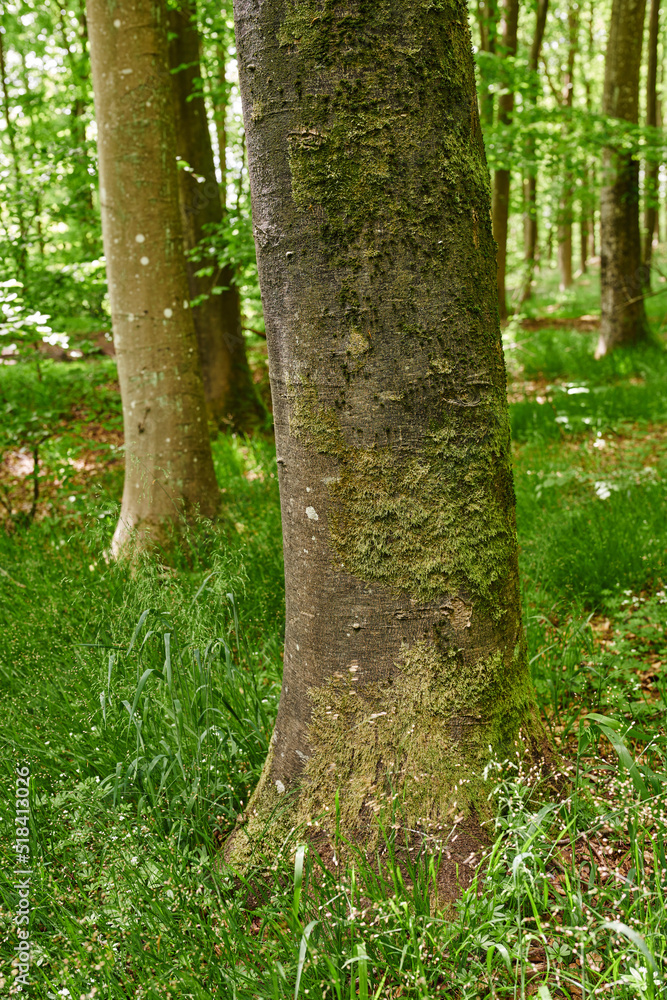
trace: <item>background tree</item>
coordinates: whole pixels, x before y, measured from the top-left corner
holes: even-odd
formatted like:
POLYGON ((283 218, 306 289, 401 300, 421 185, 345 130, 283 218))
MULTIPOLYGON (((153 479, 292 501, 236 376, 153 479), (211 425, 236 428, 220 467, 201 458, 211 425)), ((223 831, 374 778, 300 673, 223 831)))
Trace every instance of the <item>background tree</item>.
MULTIPOLYGON (((653 155, 648 158, 645 167, 644 195, 645 199, 643 261, 645 270, 644 275, 646 288, 650 291, 651 281, 651 265, 653 244, 658 218, 658 196, 659 160, 653 155)), ((646 89, 646 126, 654 129, 658 124, 657 76, 659 36, 660 0, 651 0, 649 19, 648 50, 646 89)))
POLYGON ((166 526, 197 510, 210 517, 217 511, 218 491, 212 462, 200 366, 189 295, 179 208, 172 91, 167 52, 167 15, 161 0, 122 0, 111 7, 103 0, 88 0, 88 16, 97 123, 103 227, 118 370, 123 406, 126 470, 121 514, 112 545, 115 553, 162 538, 166 526))
MULTIPOLYGON (((506 274, 507 242, 511 172, 508 164, 497 167, 493 177, 493 197, 492 204, 493 234, 497 244, 497 281, 500 318, 504 320, 507 316, 506 274)), ((504 0, 502 28, 502 58, 510 61, 516 55, 519 7, 519 0, 504 0)), ((512 75, 511 71, 504 87, 498 98, 498 123, 506 127, 510 125, 514 108, 514 93, 512 75)))
POLYGON ((486 125, 493 126, 494 120, 494 92, 491 88, 490 81, 494 76, 492 65, 495 61, 499 11, 497 0, 489 2, 479 0, 476 9, 480 40, 478 63, 480 71, 480 77, 478 87, 478 96, 481 122, 486 125))
MULTIPOLYGON (((524 186, 524 252, 525 272, 520 298, 521 303, 526 302, 531 296, 537 249, 538 232, 537 209, 537 181, 536 142, 533 130, 528 128, 525 146, 524 186)), ((526 92, 527 106, 534 108, 538 97, 540 88, 537 74, 546 24, 549 0, 538 0, 534 33, 531 45, 528 68, 529 72, 529 86, 526 92)))
MULTIPOLYGON (((572 286, 572 240, 574 181, 572 165, 567 148, 564 166, 564 175, 560 205, 560 215, 558 231, 558 259, 560 275, 560 289, 565 290, 572 286)), ((563 80, 562 99, 562 106, 566 113, 571 113, 574 94, 574 68, 578 43, 579 9, 576 2, 569 2, 567 14, 568 38, 566 66, 563 80)), ((565 128, 569 125, 566 118, 565 128)))
POLYGON ((480 130, 465 5, 391 0, 314 17, 312 7, 237 0, 235 10, 260 276, 266 313, 282 509, 286 588, 286 625, 283 688, 271 748, 260 783, 227 853, 238 860, 263 830, 276 842, 298 821, 320 822, 323 835, 335 832, 334 796, 340 789, 340 831, 369 844, 377 835, 377 814, 395 794, 409 826, 433 833, 462 812, 459 838, 441 875, 456 893, 456 862, 463 863, 488 808, 482 771, 491 753, 507 754, 521 730, 528 749, 542 740, 534 711, 521 622, 505 378, 498 323, 495 254, 489 219, 489 182, 480 130))
POLYGON ((23 186, 22 175, 17 146, 16 131, 12 115, 7 73, 4 38, 5 32, 3 24, 3 29, 0 33, 0 71, 2 90, 2 105, 4 122, 12 163, 13 194, 12 203, 15 211, 18 224, 18 240, 14 241, 16 267, 19 280, 25 280, 27 273, 27 240, 26 199, 23 186))
MULTIPOLYGON (((182 225, 186 251, 191 252, 202 245, 201 251, 188 259, 188 276, 195 326, 201 359, 205 393, 210 420, 219 426, 228 426, 244 431, 265 423, 266 415, 255 390, 247 359, 241 323, 240 298, 232 265, 228 262, 219 267, 214 247, 205 248, 206 239, 223 221, 223 203, 217 178, 201 78, 200 45, 194 2, 184 2, 169 11, 170 43, 169 47, 176 125, 176 151, 180 161, 179 184, 182 225)), ((220 155, 223 165, 226 146, 222 146, 220 155)), ((218 130, 219 141, 224 142, 224 132, 218 130)))
MULTIPOLYGON (((634 155, 617 142, 606 146, 603 159, 604 185, 601 194, 601 324, 597 355, 602 356, 618 345, 638 342, 646 337, 648 331, 642 291, 641 253, 639 223, 639 164, 634 155)), ((645 0, 613 0, 605 67, 603 112, 611 118, 637 125, 638 119, 639 81, 644 22, 645 0)))
POLYGON ((51 315, 60 333, 71 318, 70 333, 80 326, 94 331, 103 325, 105 288, 98 201, 96 191, 96 161, 91 127, 93 116, 92 91, 86 47, 85 11, 81 5, 38 4, 32 0, 18 0, 4 5, 1 13, 3 78, 0 140, 0 278, 21 280, 26 306, 51 315), (21 197, 15 196, 17 172, 21 197))

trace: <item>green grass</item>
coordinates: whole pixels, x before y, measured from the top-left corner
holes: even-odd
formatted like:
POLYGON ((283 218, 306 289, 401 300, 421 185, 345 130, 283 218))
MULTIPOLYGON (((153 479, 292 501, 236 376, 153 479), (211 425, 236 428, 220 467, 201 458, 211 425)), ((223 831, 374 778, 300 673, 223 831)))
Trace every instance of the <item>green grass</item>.
MULTIPOLYGON (((261 858, 245 884, 219 865, 219 846, 246 803, 266 753, 280 690, 284 592, 275 452, 269 442, 218 436, 212 446, 225 506, 221 522, 192 529, 169 568, 149 558, 131 572, 104 559, 118 509, 123 473, 111 432, 120 417, 111 361, 45 366, 41 380, 17 366, 0 368, 0 397, 15 417, 2 445, 8 455, 30 446, 30 426, 51 430, 40 455, 43 487, 33 522, 7 513, 0 537, 0 693, 2 708, 0 927, 7 942, 0 979, 11 995, 16 898, 11 850, 14 766, 29 761, 32 778, 32 996, 281 998, 547 998, 609 996, 623 1000, 664 995, 666 938, 665 771, 667 572, 665 356, 655 348, 593 362, 594 336, 563 329, 513 336, 508 352, 524 604, 532 668, 541 708, 569 775, 568 795, 563 801, 522 771, 520 759, 498 763, 489 776, 499 813, 478 878, 447 915, 433 905, 437 853, 409 854, 387 816, 381 856, 330 871, 294 830, 277 856, 261 858), (91 425, 112 428, 91 447, 91 425)), ((22 485, 4 477, 5 497, 22 497, 22 485)))

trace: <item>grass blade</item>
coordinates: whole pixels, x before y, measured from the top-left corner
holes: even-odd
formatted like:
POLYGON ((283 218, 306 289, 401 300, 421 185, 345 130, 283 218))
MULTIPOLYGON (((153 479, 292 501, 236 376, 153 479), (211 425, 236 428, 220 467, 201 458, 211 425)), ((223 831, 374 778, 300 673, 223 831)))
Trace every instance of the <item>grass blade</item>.
POLYGON ((301 937, 297 970, 294 998, 298 1000, 301 978, 306 957, 308 944, 308 940, 314 928, 319 921, 313 919, 306 927, 301 937))
POLYGON ((299 845, 296 852, 294 871, 294 888, 293 905, 292 907, 294 919, 298 921, 303 878, 303 870, 306 845, 299 845))

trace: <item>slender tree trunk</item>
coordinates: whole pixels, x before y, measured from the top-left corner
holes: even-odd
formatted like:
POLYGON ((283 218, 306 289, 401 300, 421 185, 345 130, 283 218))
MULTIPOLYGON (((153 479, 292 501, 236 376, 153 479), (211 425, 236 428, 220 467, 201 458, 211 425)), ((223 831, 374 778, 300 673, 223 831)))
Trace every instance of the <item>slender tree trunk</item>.
MULTIPOLYGON (((192 309, 202 365, 205 395, 210 419, 218 426, 246 432, 266 421, 266 414, 256 392, 247 359, 241 324, 240 297, 231 265, 218 268, 216 255, 208 255, 204 250, 197 254, 197 260, 188 260, 188 278, 191 299, 200 303, 192 309), (197 272, 207 267, 213 270, 212 275, 198 277, 197 272)), ((195 81, 201 78, 199 37, 194 16, 195 4, 185 0, 180 8, 169 10, 170 44, 169 48, 176 126, 176 153, 187 167, 178 171, 181 213, 185 251, 192 251, 205 237, 208 227, 222 225, 223 212, 204 98, 195 81)))
POLYGON ((219 44, 216 48, 217 75, 216 98, 213 111, 222 181, 220 188, 220 197, 223 214, 226 210, 227 196, 226 163, 227 141, 227 113, 229 102, 229 86, 226 76, 226 48, 219 44))
MULTIPOLYGON (((492 208, 493 234, 497 244, 497 283, 500 320, 507 319, 506 270, 507 242, 511 174, 509 167, 495 170, 494 177, 492 208)), ((505 0, 503 11, 503 20, 502 53, 504 57, 512 57, 516 56, 518 26, 519 0, 505 0)), ((511 124, 514 106, 514 94, 512 90, 506 90, 498 97, 498 123, 507 127, 511 124)))
MULTIPOLYGON (((659 169, 656 195, 657 201, 656 208, 655 231, 655 240, 659 243, 661 239, 661 232, 660 211, 659 211, 661 195, 660 184, 660 171, 659 169)), ((664 126, 662 111, 662 100, 658 98, 656 105, 657 128, 662 130, 664 126)), ((661 95, 663 88, 663 59, 660 62, 660 77, 659 92, 661 95)))
MULTIPOLYGON (((574 189, 572 172, 571 155, 568 149, 565 158, 565 175, 561 193, 560 206, 558 257, 560 276, 560 290, 564 291, 571 287, 573 281, 572 272, 572 253, 573 199, 574 189)), ((566 115, 571 111, 573 105, 574 69, 578 36, 578 6, 570 2, 568 9, 568 54, 563 86, 562 107, 566 115)), ((566 122, 564 133, 568 130, 569 122, 566 122)), ((567 149, 567 134, 563 138, 567 149)))
MULTIPOLYGON (((584 157, 583 170, 583 180, 580 203, 581 239, 580 249, 582 274, 587 272, 589 258, 595 257, 596 248, 595 241, 596 207, 596 168, 594 159, 588 161, 584 157)), ((588 11, 586 37, 587 43, 586 56, 583 61, 582 72, 585 94, 586 110, 589 114, 592 110, 592 97, 591 68, 594 64, 596 52, 594 29, 595 0, 591 0, 588 11)))
MULTIPOLYGON (((535 138, 531 131, 526 142, 525 161, 527 165, 527 175, 524 180, 524 273, 523 284, 519 302, 524 303, 532 297, 532 285, 536 262, 538 237, 537 202, 537 175, 535 138)), ((530 52, 529 65, 532 81, 526 97, 534 110, 537 101, 539 82, 537 74, 548 10, 549 0, 538 0, 535 30, 530 52)))
MULTIPOLYGON (((651 285, 651 267, 653 240, 657 226, 659 182, 659 162, 651 157, 645 165, 645 181, 644 240, 643 255, 645 286, 649 292, 651 285)), ((656 128, 658 123, 657 104, 657 78, 660 0, 651 0, 649 22, 648 55, 646 102, 646 123, 648 127, 656 128)))
MULTIPOLYGON (((639 166, 629 150, 605 147, 603 160, 604 180, 600 205, 601 239, 601 316, 600 335, 596 355, 600 357, 619 345, 635 344, 648 336, 648 330, 642 293, 642 280, 639 220, 639 166)), ((603 114, 635 124, 638 120, 638 95, 645 8, 645 0, 613 0, 605 67, 603 114)))
POLYGON ((246 815, 226 846, 227 859, 244 864, 257 838, 279 846, 300 823, 324 851, 336 824, 335 794, 338 789, 340 833, 370 847, 378 837, 378 816, 394 797, 404 824, 426 836, 449 827, 458 812, 461 832, 440 872, 442 896, 456 894, 456 864, 463 883, 471 877, 465 854, 479 843, 479 821, 490 809, 482 773, 493 751, 504 758, 520 731, 527 747, 543 746, 531 691, 521 622, 505 372, 498 324, 495 255, 489 219, 489 185, 479 122, 466 3, 394 0, 332 8, 326 19, 283 0, 235 0, 235 15, 259 272, 265 310, 280 481, 286 582, 286 625, 283 686, 270 755, 246 815))
POLYGON ((102 221, 114 334, 124 418, 126 472, 121 514, 112 545, 113 554, 129 553, 133 547, 163 540, 165 530, 198 510, 205 516, 215 515, 219 496, 213 468, 198 352, 188 290, 179 209, 172 96, 167 53, 167 14, 161 0, 88 0, 88 19, 98 135, 102 221))
POLYGON ((12 239, 12 248, 15 260, 18 280, 25 284, 27 278, 27 225, 25 215, 24 193, 21 175, 18 150, 16 142, 16 129, 11 116, 11 106, 6 71, 6 63, 4 47, 4 33, 0 30, 0 82, 2 89, 2 100, 3 114, 10 153, 14 192, 14 209, 19 231, 18 245, 12 239))
POLYGON ((588 267, 588 254, 590 234, 589 220, 584 207, 582 206, 582 212, 580 222, 580 269, 582 274, 587 273, 588 267))
MULTIPOLYGON (((480 50, 494 56, 496 52, 497 24, 498 20, 498 0, 477 4, 477 14, 480 37, 480 50)), ((481 74, 478 90, 478 95, 481 121, 483 126, 492 126, 494 118, 494 93, 489 87, 484 74, 481 74)))
POLYGON ((564 291, 571 287, 573 282, 572 257, 573 248, 572 229, 572 212, 571 208, 572 188, 568 187, 563 190, 560 208, 562 222, 558 226, 558 264, 560 276, 559 285, 560 291, 564 291))
POLYGON ((68 6, 62 0, 58 0, 59 23, 62 42, 70 72, 71 86, 75 94, 69 117, 69 127, 72 147, 68 156, 73 168, 68 182, 71 203, 77 208, 83 241, 83 252, 87 258, 99 255, 98 219, 93 197, 93 188, 89 171, 90 163, 86 141, 85 116, 92 98, 89 76, 90 68, 86 48, 88 39, 85 9, 79 8, 76 12, 79 28, 80 50, 70 45, 68 34, 68 6))

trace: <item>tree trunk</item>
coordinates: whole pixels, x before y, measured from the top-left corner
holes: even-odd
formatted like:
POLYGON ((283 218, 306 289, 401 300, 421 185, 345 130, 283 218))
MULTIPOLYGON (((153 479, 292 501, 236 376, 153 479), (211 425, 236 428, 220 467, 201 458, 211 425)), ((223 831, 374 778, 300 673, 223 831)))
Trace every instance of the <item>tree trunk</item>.
MULTIPOLYGON (((605 147, 603 159, 604 181, 600 204, 601 244, 601 314, 600 335, 596 356, 601 357, 617 346, 637 343, 648 336, 648 330, 643 299, 639 218, 639 166, 628 149, 605 147)), ((635 124, 638 120, 638 96, 645 7, 645 0, 613 0, 605 67, 603 114, 635 124)))
MULTIPOLYGON (((526 143, 525 158, 527 174, 524 180, 524 275, 520 298, 521 305, 532 297, 532 285, 536 262, 538 235, 537 206, 537 180, 536 145, 533 133, 529 132, 526 143)), ((531 86, 526 95, 526 99, 534 110, 540 85, 537 73, 546 23, 549 0, 538 0, 535 30, 531 47, 529 62, 529 70, 531 74, 531 86)))
POLYGON ((590 234, 588 217, 583 206, 580 222, 580 269, 582 274, 587 273, 588 265, 588 253, 590 234))
POLYGON ((582 275, 588 271, 588 257, 594 255, 594 247, 591 252, 591 241, 594 237, 594 203, 592 199, 592 177, 588 161, 584 159, 582 174, 582 182, 580 198, 580 268, 582 275))
MULTIPOLYGON (((572 271, 573 182, 571 156, 567 146, 567 133, 570 124, 566 122, 563 139, 566 146, 565 167, 565 175, 562 188, 560 207, 558 258, 560 277, 560 290, 564 291, 571 287, 573 282, 572 271)), ((562 107, 567 115, 571 110, 573 105, 574 69, 578 37, 578 7, 571 2, 568 7, 568 52, 565 76, 563 82, 562 107)))
POLYGON ((19 229, 19 241, 12 240, 12 250, 15 260, 17 277, 24 285, 27 279, 28 260, 27 255, 27 225, 25 215, 25 196, 21 176, 21 168, 16 140, 16 130, 14 122, 11 116, 11 106, 6 71, 6 62, 4 48, 4 32, 0 31, 0 84, 2 88, 2 104, 5 127, 9 145, 14 192, 13 204, 19 229))
POLYGON ((323 850, 339 822, 341 834, 369 847, 378 837, 378 814, 400 802, 404 824, 430 835, 461 817, 460 834, 442 871, 443 895, 456 892, 456 863, 464 882, 471 874, 465 854, 479 843, 479 820, 490 812, 482 773, 491 753, 506 757, 519 733, 531 751, 543 740, 530 684, 521 619, 505 371, 498 324, 495 257, 489 217, 489 183, 479 122, 466 3, 394 0, 334 8, 324 17, 281 0, 235 0, 237 39, 260 281, 265 309, 280 481, 286 585, 286 624, 283 684, 275 731, 260 783, 226 849, 226 858, 242 864, 263 834, 276 846, 303 822, 323 850))
MULTIPOLYGON (((480 50, 493 55, 496 51, 496 44, 498 13, 498 0, 491 0, 491 2, 480 2, 477 7, 477 14, 480 37, 480 50)), ((494 94, 485 79, 484 74, 480 74, 478 89, 479 104, 481 121, 483 126, 492 126, 494 118, 494 94)))
MULTIPOLYGON (((187 259, 190 299, 200 303, 192 309, 202 365, 205 394, 209 417, 218 427, 227 427, 244 432, 265 423, 266 414, 256 392, 249 367, 241 325, 240 298, 232 266, 218 267, 217 258, 203 250, 196 260, 187 259), (197 277, 197 272, 205 268, 212 269, 212 275, 197 277)), ((170 43, 169 48, 176 126, 176 152, 187 167, 178 170, 181 213, 185 250, 192 251, 206 235, 208 226, 220 226, 224 217, 204 99, 196 83, 201 77, 199 36, 194 18, 194 4, 185 0, 180 8, 169 10, 170 43)), ((224 163, 224 149, 220 159, 224 163)))
POLYGON ((213 110, 222 182, 220 186, 220 198, 223 214, 226 210, 227 194, 227 164, 226 160, 227 144, 227 111, 229 104, 229 86, 226 76, 226 47, 220 44, 216 46, 217 82, 215 89, 216 97, 213 110))
MULTIPOLYGON (((654 235, 657 227, 658 211, 659 162, 652 158, 647 161, 645 168, 645 186, 644 237, 643 260, 645 272, 645 288, 650 292, 651 282, 651 264, 654 235)), ((648 127, 656 128, 658 123, 657 106, 657 77, 660 0, 651 0, 649 23, 646 111, 646 123, 648 127)))
POLYGON ((188 306, 188 288, 179 209, 172 97, 167 53, 166 12, 161 0, 115 0, 113 7, 104 0, 88 0, 88 20, 99 145, 100 185, 103 231, 115 344, 124 415, 126 471, 121 513, 112 544, 114 554, 128 553, 135 547, 162 540, 169 527, 198 511, 207 518, 216 514, 218 491, 213 468, 199 360, 192 313, 188 306))
MULTIPOLYGON (((497 244, 497 290, 500 319, 507 319, 506 272, 507 239, 509 212, 510 182, 511 178, 509 167, 494 171, 493 199, 492 204, 493 234, 497 244)), ((502 41, 502 53, 504 57, 512 57, 516 55, 518 26, 519 0, 505 0, 503 14, 504 21, 502 41)), ((507 126, 511 124, 514 106, 514 94, 512 90, 506 90, 498 97, 498 124, 507 126)))
POLYGON ((571 207, 572 191, 571 187, 564 190, 561 201, 561 222, 558 228, 558 264, 560 276, 559 285, 560 292, 570 288, 573 282, 572 259, 573 242, 572 237, 572 211, 571 207))
MULTIPOLYGON (((581 200, 581 272, 586 274, 588 267, 588 260, 596 256, 595 236, 596 214, 596 162, 594 158, 589 162, 584 158, 583 171, 583 182, 581 200)), ((592 110, 592 91, 591 72, 596 56, 595 36, 594 32, 595 0, 590 0, 587 23, 587 50, 582 71, 585 93, 586 111, 590 114, 592 110)))

